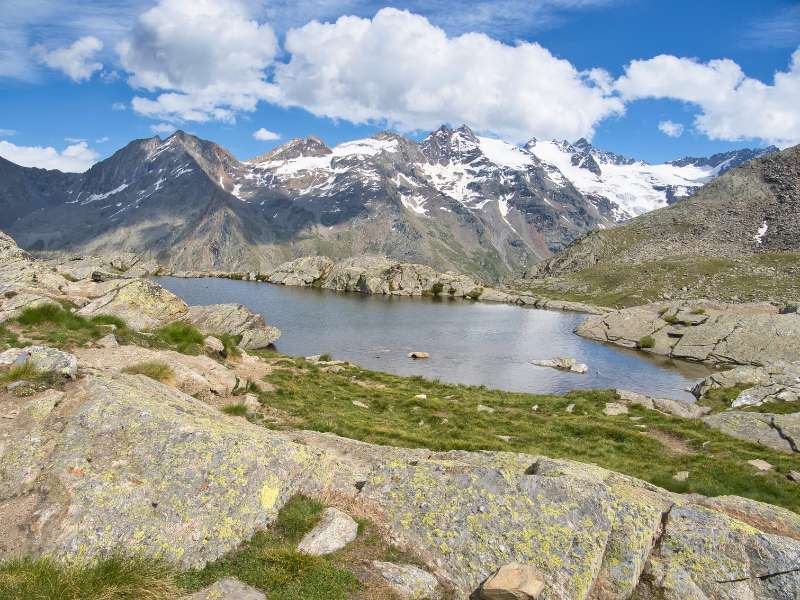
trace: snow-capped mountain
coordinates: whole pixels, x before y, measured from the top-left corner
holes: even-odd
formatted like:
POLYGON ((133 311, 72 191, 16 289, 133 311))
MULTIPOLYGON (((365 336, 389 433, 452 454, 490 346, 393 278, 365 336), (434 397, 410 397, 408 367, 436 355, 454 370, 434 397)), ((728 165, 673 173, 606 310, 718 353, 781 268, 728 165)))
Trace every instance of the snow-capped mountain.
POLYGON ((294 140, 251 160, 239 161, 220 146, 179 131, 164 140, 157 137, 135 141, 81 175, 21 168, 0 158, 0 227, 12 233, 24 247, 39 250, 103 252, 125 249, 146 254, 177 269, 265 270, 299 255, 325 254, 336 258, 364 254, 378 254, 496 279, 554 253, 588 230, 609 227, 621 219, 665 204, 673 197, 687 194, 731 160, 685 159, 686 164, 649 165, 595 149, 583 139, 574 144, 535 141, 521 148, 493 138, 479 137, 466 127, 441 127, 419 143, 390 132, 329 147, 317 137, 294 140))

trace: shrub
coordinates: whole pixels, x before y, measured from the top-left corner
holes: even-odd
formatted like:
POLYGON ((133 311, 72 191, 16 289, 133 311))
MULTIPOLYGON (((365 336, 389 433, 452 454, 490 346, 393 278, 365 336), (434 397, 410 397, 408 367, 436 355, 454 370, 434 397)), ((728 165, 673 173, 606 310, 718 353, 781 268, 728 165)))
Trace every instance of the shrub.
POLYGON ((166 325, 155 332, 155 337, 167 345, 173 347, 178 351, 185 354, 198 355, 204 340, 204 336, 193 326, 186 323, 177 322, 166 325))
POLYGON ((319 361, 324 362, 328 362, 332 360, 332 356, 328 353, 325 353, 321 355, 320 354, 319 361))
POLYGON ((159 361, 149 361, 135 364, 123 369, 123 373, 134 374, 141 374, 163 383, 174 379, 174 372, 171 367, 164 363, 159 361))
POLYGON ((432 287, 431 291, 433 295, 439 295, 443 292, 444 288, 444 285, 440 282, 436 282, 432 287))
POLYGON ((223 413, 233 416, 245 417, 248 412, 246 406, 243 404, 230 404, 225 406, 221 409, 223 413))
POLYGON ((642 349, 647 349, 655 347, 655 341, 653 337, 649 335, 642 337, 639 341, 638 346, 642 349))

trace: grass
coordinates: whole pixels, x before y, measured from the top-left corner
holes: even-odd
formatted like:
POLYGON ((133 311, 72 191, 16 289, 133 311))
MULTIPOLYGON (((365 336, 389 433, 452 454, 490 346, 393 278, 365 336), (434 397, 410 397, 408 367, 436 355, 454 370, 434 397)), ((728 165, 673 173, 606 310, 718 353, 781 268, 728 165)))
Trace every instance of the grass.
POLYGON ((241 340, 241 336, 236 336, 226 333, 224 334, 219 334, 214 336, 222 342, 224 347, 224 355, 227 357, 237 357, 242 354, 238 345, 241 340))
POLYGON ((655 341, 653 337, 648 335, 641 338, 638 343, 639 348, 643 349, 647 349, 655 347, 655 341))
POLYGON ((246 417, 248 413, 247 407, 243 404, 229 404, 221 408, 223 413, 232 416, 246 417))
POLYGON ((0 333, 0 342, 8 346, 21 346, 29 344, 42 344, 67 349, 83 345, 90 341, 98 339, 112 331, 119 337, 134 336, 134 332, 130 331, 123 320, 116 317, 104 315, 86 318, 76 314, 57 304, 46 304, 38 306, 26 308, 17 318, 9 321, 0 333))
POLYGON ((174 379, 175 374, 172 368, 166 364, 160 361, 148 361, 132 365, 123 369, 123 373, 134 374, 141 374, 160 382, 165 383, 174 379))
POLYGON ((800 470, 800 458, 732 438, 696 420, 681 419, 630 406, 630 415, 611 417, 602 414, 605 403, 617 400, 613 391, 579 391, 560 396, 536 395, 490 390, 486 388, 445 384, 416 377, 402 377, 351 367, 341 373, 327 373, 305 360, 272 357, 273 371, 266 379, 276 389, 259 394, 263 403, 292 417, 283 427, 326 431, 372 443, 437 450, 499 450, 537 454, 592 463, 639 478, 675 492, 711 495, 735 494, 787 507, 800 513, 800 498, 795 484, 785 479, 789 470, 800 470), (769 473, 759 474, 745 461, 756 458, 767 460, 776 467, 769 473), (674 481, 674 473, 685 470, 691 473, 686 482, 674 481), (494 413, 476 411, 479 403, 496 409, 494 413), (367 410, 353 405, 354 399, 371 407, 367 410), (573 413, 566 413, 568 404, 576 404, 573 413), (426 400, 415 399, 417 394, 427 394, 426 400), (507 442, 497 436, 511 436, 507 442))
POLYGON ((167 346, 175 348, 178 352, 185 354, 195 355, 199 354, 203 345, 204 337, 202 333, 195 327, 189 324, 180 322, 171 323, 155 331, 155 339, 159 341, 167 346))
POLYGON ((174 599, 180 595, 172 570, 166 565, 149 559, 110 557, 92 566, 68 566, 50 559, 14 559, 0 563, 0 598, 19 600, 160 600, 174 599))
MULTIPOLYGON (((712 409, 713 412, 720 412, 731 409, 731 404, 739 395, 743 391, 747 389, 752 388, 754 384, 746 383, 723 388, 715 388, 709 391, 706 395, 699 403, 712 409)), ((779 414, 785 414, 796 413, 800 408, 797 403, 776 401, 778 402, 768 402, 758 406, 749 406, 736 409, 738 411, 757 412, 779 414)))
POLYGON ((17 381, 31 381, 40 377, 40 373, 32 363, 26 362, 21 365, 15 366, 4 372, 0 373, 0 384, 8 384, 17 381))

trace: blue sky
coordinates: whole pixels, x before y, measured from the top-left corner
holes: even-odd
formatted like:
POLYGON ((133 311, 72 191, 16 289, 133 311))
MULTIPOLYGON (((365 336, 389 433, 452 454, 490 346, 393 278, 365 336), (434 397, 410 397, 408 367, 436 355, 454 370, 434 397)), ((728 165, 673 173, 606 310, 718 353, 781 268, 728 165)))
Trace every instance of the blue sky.
POLYGON ((22 164, 80 170, 132 140, 180 128, 222 144, 240 158, 249 158, 291 138, 314 134, 333 144, 391 127, 418 138, 441 122, 467 123, 478 131, 520 143, 531 137, 590 138, 599 147, 653 162, 771 143, 787 146, 800 141, 800 2, 785 0, 720 1, 582 0, 409 1, 383 4, 369 0, 153 0, 109 1, 5 0, 0 20, 0 155, 22 164), (262 128, 274 134, 267 140, 254 139, 254 132, 262 128))

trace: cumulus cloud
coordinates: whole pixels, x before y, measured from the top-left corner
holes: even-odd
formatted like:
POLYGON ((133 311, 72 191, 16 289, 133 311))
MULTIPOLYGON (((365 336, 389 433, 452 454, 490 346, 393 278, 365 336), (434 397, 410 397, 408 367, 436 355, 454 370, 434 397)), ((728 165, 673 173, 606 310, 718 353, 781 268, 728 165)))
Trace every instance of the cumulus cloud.
POLYGON ((84 141, 68 145, 64 150, 60 151, 53 147, 29 146, 19 146, 9 142, 0 140, 0 156, 16 164, 27 167, 35 167, 47 169, 55 169, 66 172, 84 172, 98 160, 99 154, 84 141))
POLYGON ((103 67, 102 63, 96 60, 96 55, 103 49, 103 43, 97 38, 93 36, 85 36, 75 41, 72 45, 48 51, 43 45, 37 45, 32 49, 39 62, 52 69, 61 71, 74 81, 79 82, 90 79, 92 75, 103 67))
POLYGON ((210 119, 232 121, 236 111, 253 111, 260 99, 268 96, 270 87, 265 80, 265 70, 273 61, 278 50, 277 38, 269 24, 261 24, 250 18, 247 3, 237 0, 161 0, 155 6, 141 15, 130 37, 116 46, 121 64, 129 74, 129 83, 134 87, 160 93, 156 98, 136 97, 132 103, 133 110, 141 114, 166 120, 206 121, 210 119))
POLYGON ((668 120, 659 122, 658 128, 661 132, 670 137, 677 138, 683 134, 684 128, 682 124, 678 123, 668 120))
POLYGON ((264 128, 260 128, 253 133, 253 138, 260 141, 271 141, 278 140, 281 138, 280 134, 271 131, 264 128))
POLYGON ((150 126, 151 131, 156 134, 163 135, 169 135, 176 131, 176 125, 169 123, 158 123, 150 126))
POLYGON ((739 65, 730 60, 714 60, 704 63, 692 59, 663 55, 647 60, 634 61, 628 65, 624 74, 616 83, 616 88, 627 102, 643 98, 667 98, 690 103, 699 107, 700 111, 695 120, 695 127, 712 139, 732 141, 755 138, 784 147, 800 142, 800 48, 793 53, 788 71, 776 71, 772 85, 747 77, 739 65))
POLYGON ((609 79, 600 69, 584 74, 536 43, 503 44, 483 34, 472 33, 451 37, 423 17, 387 7, 371 18, 341 17, 334 23, 311 23, 287 33, 285 47, 291 57, 288 63, 276 65, 274 81, 279 91, 278 101, 284 105, 302 107, 319 116, 344 119, 357 123, 380 121, 404 130, 432 129, 444 122, 464 122, 481 131, 491 132, 519 142, 534 136, 572 139, 592 135, 595 124, 606 117, 623 112, 623 101, 606 93, 601 84, 609 79))

